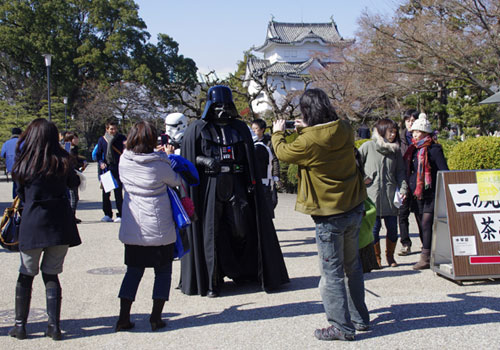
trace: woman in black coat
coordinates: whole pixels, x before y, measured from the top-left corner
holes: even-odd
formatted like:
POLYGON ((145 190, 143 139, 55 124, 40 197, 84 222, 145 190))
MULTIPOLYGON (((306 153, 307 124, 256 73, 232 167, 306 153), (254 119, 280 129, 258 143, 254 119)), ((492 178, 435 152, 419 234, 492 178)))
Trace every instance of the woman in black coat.
POLYGON ((423 246, 420 259, 413 267, 414 270, 426 269, 430 268, 430 253, 432 238, 432 229, 434 214, 434 202, 436 187, 437 172, 441 170, 448 170, 447 163, 441 145, 435 143, 432 137, 432 126, 427 119, 425 114, 421 113, 416 121, 412 125, 411 130, 413 137, 412 143, 408 148, 404 157, 408 167, 409 186, 414 198, 414 207, 417 220, 419 226, 422 230, 422 244, 423 246))
POLYGON ((15 325, 8 334, 19 339, 26 339, 26 323, 28 317, 33 279, 41 269, 46 291, 47 312, 49 317, 46 335, 55 340, 61 340, 61 331, 59 326, 61 303, 61 288, 58 277, 61 272, 68 247, 79 245, 81 241, 67 195, 67 187, 74 186, 79 180, 69 155, 59 144, 57 127, 46 119, 40 118, 31 122, 24 133, 20 136, 16 151, 16 161, 13 168, 13 178, 18 184, 18 194, 24 203, 19 235, 19 246, 21 258, 20 272, 16 286, 15 325))

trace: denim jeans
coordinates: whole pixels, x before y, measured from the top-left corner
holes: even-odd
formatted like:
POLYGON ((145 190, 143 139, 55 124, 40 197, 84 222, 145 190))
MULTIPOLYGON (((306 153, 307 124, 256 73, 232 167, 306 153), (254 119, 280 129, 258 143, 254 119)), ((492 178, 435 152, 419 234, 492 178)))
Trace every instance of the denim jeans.
MULTIPOLYGON (((168 300, 171 284, 172 262, 168 264, 160 267, 154 267, 155 276, 152 299, 168 300)), ((145 268, 139 267, 128 266, 119 293, 119 298, 123 298, 135 301, 136 295, 139 285, 144 273, 145 268)))
POLYGON ((316 238, 321 276, 319 287, 328 322, 347 334, 353 335, 355 331, 353 322, 365 325, 369 325, 369 314, 364 300, 365 296, 363 272, 358 249, 359 231, 365 205, 362 204, 352 210, 342 214, 321 217, 313 216, 316 226, 316 238))
POLYGON ((377 216, 373 229, 374 243, 378 243, 380 240, 379 234, 381 227, 382 223, 380 222, 384 219, 386 230, 387 228, 387 234, 386 238, 393 242, 397 242, 398 232, 398 216, 382 216, 384 217, 377 216))

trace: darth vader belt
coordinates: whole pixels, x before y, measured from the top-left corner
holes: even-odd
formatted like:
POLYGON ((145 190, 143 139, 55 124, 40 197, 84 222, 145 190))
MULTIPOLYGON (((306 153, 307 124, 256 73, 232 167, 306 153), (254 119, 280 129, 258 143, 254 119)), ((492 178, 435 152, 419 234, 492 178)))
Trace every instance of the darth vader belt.
POLYGON ((240 164, 221 164, 220 167, 220 172, 216 173, 207 169, 205 169, 205 174, 216 175, 221 173, 225 174, 230 173, 235 174, 244 172, 244 166, 240 164))

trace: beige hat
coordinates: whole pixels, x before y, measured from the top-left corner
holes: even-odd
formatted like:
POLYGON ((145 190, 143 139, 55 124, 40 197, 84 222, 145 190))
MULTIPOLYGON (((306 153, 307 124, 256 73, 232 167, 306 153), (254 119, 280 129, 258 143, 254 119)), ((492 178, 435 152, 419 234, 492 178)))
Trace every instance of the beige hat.
POLYGON ((418 130, 424 132, 429 133, 429 134, 433 132, 432 124, 428 121, 427 116, 425 113, 420 113, 417 120, 414 122, 412 126, 410 131, 418 130))

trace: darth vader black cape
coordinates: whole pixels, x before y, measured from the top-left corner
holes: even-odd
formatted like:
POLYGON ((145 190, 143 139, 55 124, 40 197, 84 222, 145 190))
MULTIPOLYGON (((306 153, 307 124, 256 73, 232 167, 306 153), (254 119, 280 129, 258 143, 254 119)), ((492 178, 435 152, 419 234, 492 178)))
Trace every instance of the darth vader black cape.
MULTIPOLYGON (((252 213, 251 218, 254 224, 248 241, 253 243, 254 250, 249 258, 252 262, 255 278, 266 292, 273 291, 289 281, 288 275, 279 243, 270 213, 265 202, 261 179, 254 172, 255 159, 253 141, 247 125, 240 120, 234 119, 228 123, 243 137, 247 161, 246 168, 248 175, 254 182, 254 190, 248 196, 249 205, 252 213)), ((205 173, 203 168, 197 166, 200 177, 200 185, 188 188, 190 196, 193 200, 198 218, 188 229, 187 233, 191 250, 181 260, 181 278, 180 287, 182 292, 188 295, 206 295, 210 285, 208 271, 213 271, 215 256, 216 243, 214 239, 214 212, 217 180, 215 176, 210 176, 205 173)), ((202 139, 201 132, 209 124, 203 120, 195 120, 187 129, 184 135, 181 150, 183 156, 194 164, 196 156, 201 154, 200 144, 202 139)))

